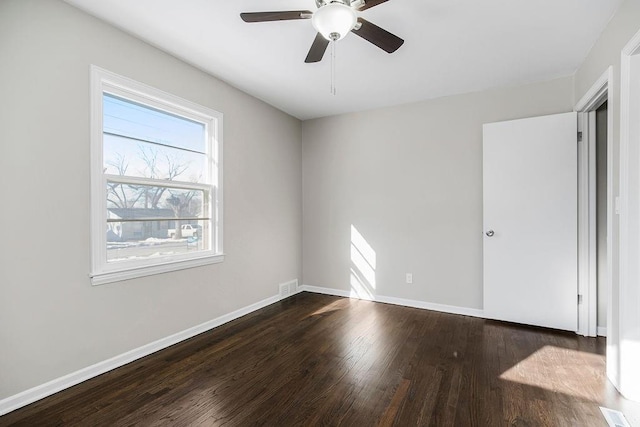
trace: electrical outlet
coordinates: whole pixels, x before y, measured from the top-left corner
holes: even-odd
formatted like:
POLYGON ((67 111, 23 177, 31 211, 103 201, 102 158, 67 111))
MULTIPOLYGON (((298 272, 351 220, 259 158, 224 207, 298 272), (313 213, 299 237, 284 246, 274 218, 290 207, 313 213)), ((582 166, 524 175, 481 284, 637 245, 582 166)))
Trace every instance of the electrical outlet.
POLYGON ((413 282, 413 277, 412 273, 406 273, 406 283, 408 284, 412 284, 413 282))

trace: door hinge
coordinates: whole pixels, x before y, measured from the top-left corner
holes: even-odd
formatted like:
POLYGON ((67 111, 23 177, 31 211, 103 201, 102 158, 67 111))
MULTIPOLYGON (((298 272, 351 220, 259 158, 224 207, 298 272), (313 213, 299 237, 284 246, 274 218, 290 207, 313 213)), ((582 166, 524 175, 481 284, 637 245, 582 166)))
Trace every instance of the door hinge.
POLYGON ((578 304, 582 304, 583 302, 583 295, 579 294, 578 293, 577 300, 578 304))
POLYGON ((577 133, 577 141, 580 142, 583 140, 583 131, 582 133, 581 131, 577 133))

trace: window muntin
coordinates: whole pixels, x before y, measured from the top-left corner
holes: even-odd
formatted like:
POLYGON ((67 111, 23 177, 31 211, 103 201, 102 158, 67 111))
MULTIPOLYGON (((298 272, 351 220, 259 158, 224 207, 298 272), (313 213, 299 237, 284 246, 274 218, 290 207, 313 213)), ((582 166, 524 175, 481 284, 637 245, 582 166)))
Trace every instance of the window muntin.
POLYGON ((93 66, 92 121, 92 198, 93 284, 102 283, 222 261, 221 211, 221 140, 222 114, 97 68, 93 66))

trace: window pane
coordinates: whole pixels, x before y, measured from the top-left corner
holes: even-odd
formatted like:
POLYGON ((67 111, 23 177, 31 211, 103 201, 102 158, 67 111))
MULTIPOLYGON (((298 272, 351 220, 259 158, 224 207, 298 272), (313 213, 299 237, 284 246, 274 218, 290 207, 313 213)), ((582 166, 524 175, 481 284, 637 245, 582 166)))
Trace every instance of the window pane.
POLYGON ((206 152, 205 125, 200 123, 127 100, 105 93, 103 97, 103 131, 105 132, 178 148, 202 153, 206 152))
POLYGON ((104 170, 107 174, 189 182, 206 182, 207 160, 206 155, 148 143, 120 136, 105 134, 103 142, 104 152, 104 170))
POLYGON ((140 219, 171 220, 193 218, 206 218, 208 214, 208 194, 201 190, 180 189, 158 186, 124 184, 111 181, 107 181, 107 221, 112 222, 118 220, 128 221, 140 219))
POLYGON ((177 220, 169 220, 165 221, 141 221, 107 222, 107 262, 114 262, 137 259, 144 259, 191 253, 210 249, 208 237, 210 231, 205 228, 209 225, 209 221, 177 220), (176 230, 180 230, 181 237, 175 236, 176 230))

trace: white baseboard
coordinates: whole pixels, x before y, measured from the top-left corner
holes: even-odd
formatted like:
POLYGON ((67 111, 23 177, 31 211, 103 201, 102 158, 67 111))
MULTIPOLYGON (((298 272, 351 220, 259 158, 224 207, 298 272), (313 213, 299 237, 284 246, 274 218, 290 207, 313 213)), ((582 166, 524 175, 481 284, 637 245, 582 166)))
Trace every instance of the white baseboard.
POLYGON ((607 335, 607 329, 606 327, 602 327, 598 326, 597 329, 597 334, 598 336, 602 336, 606 337, 607 335))
POLYGON ((484 318, 484 314, 483 310, 470 308, 425 302, 416 300, 412 300, 393 297, 381 296, 377 296, 375 301, 386 303, 435 311, 446 313, 453 314, 484 318))
POLYGON ((90 379, 141 358, 173 345, 265 307, 281 300, 280 296, 276 295, 201 324, 190 328, 108 359, 24 391, 4 399, 0 400, 0 416, 90 379))
POLYGON ((377 302, 385 303, 429 310, 452 314, 464 315, 468 316, 484 318, 484 314, 483 310, 425 302, 421 301, 378 295, 371 298, 362 298, 349 291, 331 288, 320 287, 307 285, 303 285, 299 288, 303 291, 345 297, 371 300, 377 302))

